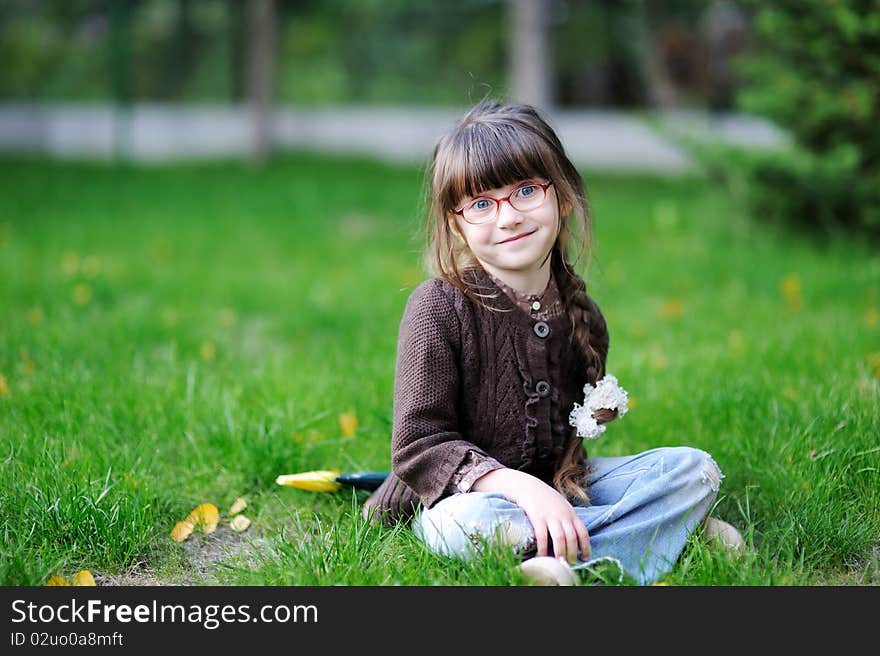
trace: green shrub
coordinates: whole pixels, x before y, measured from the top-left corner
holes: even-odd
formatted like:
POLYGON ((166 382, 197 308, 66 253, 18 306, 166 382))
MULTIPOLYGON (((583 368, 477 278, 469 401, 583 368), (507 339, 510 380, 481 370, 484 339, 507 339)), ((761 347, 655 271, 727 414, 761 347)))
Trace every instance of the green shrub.
POLYGON ((785 151, 751 157, 748 174, 751 201, 756 215, 831 229, 843 227, 880 236, 880 48, 880 0, 784 0, 770 4, 748 0, 754 7, 755 42, 738 65, 745 81, 736 103, 745 111, 768 118, 790 134, 793 146, 785 151))

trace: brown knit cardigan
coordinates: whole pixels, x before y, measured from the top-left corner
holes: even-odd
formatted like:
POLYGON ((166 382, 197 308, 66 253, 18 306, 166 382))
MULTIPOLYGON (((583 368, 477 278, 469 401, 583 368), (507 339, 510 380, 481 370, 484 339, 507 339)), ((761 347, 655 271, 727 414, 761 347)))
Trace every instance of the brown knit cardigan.
MULTIPOLYGON (((392 472, 366 502, 367 509, 378 511, 374 516, 388 523, 411 518, 421 504, 428 508, 455 491, 454 480, 466 463, 493 458, 501 466, 526 471, 551 485, 558 461, 574 432, 567 420, 575 402, 582 402, 585 382, 596 383, 596 369, 586 370, 570 336, 568 314, 542 322, 532 318, 503 293, 481 267, 466 269, 464 279, 472 290, 483 297, 483 305, 470 300, 462 291, 438 277, 423 282, 410 295, 400 324, 395 381, 391 450, 392 472)), ((607 327, 599 309, 591 300, 591 311, 583 313, 583 320, 590 323, 591 342, 604 363, 608 348, 607 327)))

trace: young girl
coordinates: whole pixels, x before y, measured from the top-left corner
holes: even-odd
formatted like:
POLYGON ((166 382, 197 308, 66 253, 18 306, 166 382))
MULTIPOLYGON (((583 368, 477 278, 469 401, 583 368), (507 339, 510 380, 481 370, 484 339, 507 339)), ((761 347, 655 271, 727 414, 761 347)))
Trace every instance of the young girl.
MULTIPOLYGON (((588 248, 591 228, 582 180, 553 130, 532 107, 485 101, 473 108, 435 147, 431 170, 427 260, 435 276, 419 285, 409 297, 400 325, 394 396, 391 474, 366 502, 365 515, 391 522, 411 519, 415 533, 435 552, 466 558, 488 540, 502 540, 527 558, 522 571, 537 582, 561 584, 574 579, 562 563, 586 565, 609 558, 644 585, 669 572, 692 532, 703 522, 717 494, 722 475, 708 453, 688 447, 659 448, 629 457, 590 458, 568 419, 575 403, 583 401, 585 383, 594 384, 604 376, 609 340, 605 319, 572 266, 572 254, 588 248)), ((732 545, 742 540, 732 526, 712 519, 705 525, 707 533, 726 533, 732 545)), ((616 418, 615 410, 600 410, 594 416, 600 424, 616 418)))

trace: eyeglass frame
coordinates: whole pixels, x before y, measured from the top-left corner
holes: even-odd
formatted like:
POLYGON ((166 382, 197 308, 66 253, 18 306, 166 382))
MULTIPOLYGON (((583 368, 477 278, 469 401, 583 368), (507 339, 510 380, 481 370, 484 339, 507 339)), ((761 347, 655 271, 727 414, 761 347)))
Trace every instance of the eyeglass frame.
MULTIPOLYGON (((464 216, 464 212, 467 206, 463 207, 459 210, 452 210, 455 214, 461 216, 462 219, 472 225, 483 225, 496 220, 500 213, 501 204, 506 201, 515 209, 519 209, 509 200, 520 188, 531 185, 541 187, 546 199, 546 193, 548 188, 554 184, 552 180, 546 183, 532 182, 527 182, 519 185, 506 196, 502 198, 496 198, 489 196, 478 196, 472 199, 471 203, 481 199, 495 201, 495 211, 494 216, 490 219, 476 223, 470 221, 464 216)), ((522 211, 532 211, 530 210, 519 210, 522 211)), ((531 209, 537 209, 537 206, 531 209)))

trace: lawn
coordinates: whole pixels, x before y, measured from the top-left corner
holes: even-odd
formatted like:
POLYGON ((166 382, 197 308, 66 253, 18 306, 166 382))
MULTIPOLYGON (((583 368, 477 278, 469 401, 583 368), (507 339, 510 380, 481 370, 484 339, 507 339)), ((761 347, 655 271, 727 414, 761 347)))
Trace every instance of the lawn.
MULTIPOLYGON (((406 530, 366 526, 357 515, 362 492, 315 493, 275 485, 277 475, 318 469, 387 470, 397 326, 409 292, 426 276, 420 266, 421 171, 362 160, 300 154, 281 157, 263 170, 232 162, 119 167, 18 158, 0 160, 0 462, 0 585, 43 585, 54 572, 69 578, 82 568, 91 570, 99 584, 354 585, 508 585, 521 583, 512 554, 493 549, 468 564, 426 553, 406 530), (220 508, 219 528, 178 543, 170 538, 173 526, 206 501, 220 508), (246 499, 247 531, 231 531, 229 506, 239 497, 246 499)), ((880 584, 880 254, 856 239, 803 237, 754 219, 726 191, 699 177, 614 176, 586 171, 597 233, 588 284, 610 323, 609 367, 632 397, 631 411, 590 446, 592 455, 618 455, 665 445, 690 445, 710 451, 725 475, 715 514, 739 526, 751 548, 732 558, 693 539, 666 582, 679 585, 880 584)))

